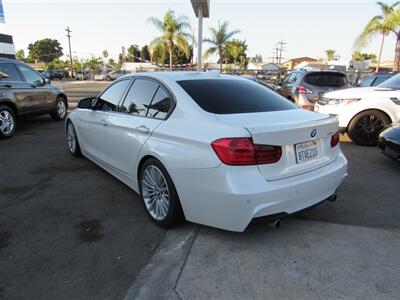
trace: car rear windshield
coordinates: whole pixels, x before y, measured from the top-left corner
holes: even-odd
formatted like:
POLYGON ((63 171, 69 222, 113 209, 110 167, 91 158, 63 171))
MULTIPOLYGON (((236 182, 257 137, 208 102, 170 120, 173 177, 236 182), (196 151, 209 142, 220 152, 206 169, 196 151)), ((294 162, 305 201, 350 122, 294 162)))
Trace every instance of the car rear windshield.
POLYGON ((201 79, 197 80, 190 80, 178 81, 178 83, 202 109, 208 112, 218 114, 232 114, 277 111, 293 109, 298 108, 294 104, 281 96, 260 84, 248 80, 240 79, 201 79))
POLYGON ((312 73, 305 76, 304 81, 305 83, 316 86, 323 87, 341 87, 346 85, 347 84, 347 80, 345 75, 340 73, 330 73, 325 72, 321 73, 312 73))
POLYGON ((394 89, 400 89, 400 73, 388 79, 382 83, 378 85, 378 87, 394 89))

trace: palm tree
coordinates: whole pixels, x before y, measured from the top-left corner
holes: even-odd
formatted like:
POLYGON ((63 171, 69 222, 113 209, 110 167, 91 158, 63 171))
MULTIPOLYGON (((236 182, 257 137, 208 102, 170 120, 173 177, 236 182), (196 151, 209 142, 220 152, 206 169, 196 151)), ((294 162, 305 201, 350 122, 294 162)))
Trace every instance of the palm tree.
MULTIPOLYGON (((362 48, 366 46, 370 41, 373 37, 379 34, 382 36, 378 58, 376 69, 378 72, 385 38, 388 35, 392 32, 397 36, 397 44, 399 44, 400 36, 400 32, 398 32, 400 21, 398 11, 396 11, 396 7, 400 4, 400 2, 396 2, 390 5, 379 1, 377 3, 381 10, 381 15, 374 16, 365 27, 362 32, 357 38, 355 44, 355 48, 362 48)), ((396 51, 395 51, 397 59, 397 70, 399 65, 400 49, 396 46, 396 51)), ((395 60, 395 69, 396 67, 396 58, 395 60)))
POLYGON ((167 50, 169 54, 169 62, 170 68, 172 71, 173 59, 173 53, 175 46, 184 53, 187 58, 190 56, 190 49, 189 45, 187 41, 188 34, 183 31, 190 29, 190 25, 188 20, 186 16, 182 16, 176 17, 172 10, 168 10, 164 16, 163 20, 160 20, 154 17, 149 18, 148 22, 152 24, 163 33, 163 35, 154 39, 150 44, 150 52, 153 56, 153 53, 161 53, 167 50))
POLYGON ((332 49, 328 49, 326 50, 325 51, 325 52, 327 56, 327 60, 330 61, 334 60, 335 59, 335 55, 336 51, 332 49))
POLYGON ((225 51, 224 49, 226 45, 231 39, 234 35, 240 32, 241 31, 235 30, 230 32, 228 31, 228 27, 229 23, 228 22, 218 23, 218 28, 211 28, 209 29, 211 33, 211 38, 207 38, 202 41, 212 44, 213 46, 208 49, 205 54, 206 57, 217 52, 218 52, 220 65, 220 73, 222 70, 222 63, 225 57, 225 51))

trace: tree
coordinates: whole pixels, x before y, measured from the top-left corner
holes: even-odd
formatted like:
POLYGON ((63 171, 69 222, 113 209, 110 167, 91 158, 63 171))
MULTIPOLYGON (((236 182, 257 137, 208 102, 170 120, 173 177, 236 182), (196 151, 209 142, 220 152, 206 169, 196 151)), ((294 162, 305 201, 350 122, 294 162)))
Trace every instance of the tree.
POLYGON ((252 57, 250 61, 253 63, 262 63, 263 61, 261 54, 257 54, 253 57, 252 57))
POLYGON ((56 58, 50 62, 46 64, 47 69, 53 69, 60 70, 68 67, 69 65, 69 61, 63 61, 58 58, 56 58))
POLYGON ((23 49, 19 49, 18 51, 17 49, 15 56, 16 56, 16 60, 21 61, 25 61, 25 53, 23 49))
POLYGON ((127 54, 126 61, 129 62, 140 62, 140 55, 141 55, 139 46, 136 44, 129 46, 127 50, 127 54))
POLYGON ((63 49, 60 44, 56 39, 44 38, 46 39, 38 40, 37 41, 28 45, 29 54, 29 58, 33 59, 34 60, 42 61, 46 63, 50 62, 56 58, 62 57, 63 53, 62 51, 63 49))
POLYGON ((219 57, 220 68, 220 72, 222 72, 222 64, 225 58, 225 46, 231 39, 235 34, 240 32, 236 30, 229 32, 228 30, 229 22, 222 22, 224 23, 219 23, 217 28, 209 28, 212 37, 202 40, 212 45, 205 53, 205 58, 212 54, 218 53, 219 57))
POLYGON ((357 50, 355 51, 354 51, 352 55, 352 59, 356 61, 363 61, 367 60, 376 61, 376 57, 377 58, 375 54, 361 53, 361 52, 357 50))
POLYGON ((102 53, 102 54, 105 59, 108 58, 109 54, 107 50, 103 50, 102 53))
POLYGON ((390 5, 379 1, 377 3, 381 10, 381 14, 374 17, 370 20, 364 28, 361 34, 357 38, 355 42, 354 48, 361 49, 365 47, 371 40, 371 39, 377 35, 381 35, 381 40, 377 64, 376 71, 379 71, 379 67, 381 59, 382 53, 385 37, 389 35, 392 31, 396 36, 397 40, 396 44, 395 53, 394 70, 398 70, 400 61, 400 33, 399 29, 400 25, 400 12, 395 8, 399 6, 400 2, 396 2, 390 5))
POLYGON ((328 61, 335 60, 336 60, 337 56, 335 55, 336 51, 332 49, 329 49, 325 50, 325 51, 327 58, 328 61))
POLYGON ((248 60, 246 52, 248 47, 245 40, 242 41, 237 39, 232 39, 232 41, 227 42, 224 50, 226 54, 226 59, 227 63, 234 63, 235 65, 239 65, 243 67, 248 64, 248 60))
POLYGON ((140 53, 141 61, 150 61, 150 54, 149 49, 147 45, 143 46, 140 53))
POLYGON ((188 20, 186 16, 182 16, 176 17, 172 10, 168 10, 164 16, 163 21, 153 17, 148 19, 148 22, 154 25, 158 30, 162 32, 162 36, 155 38, 150 44, 150 52, 153 57, 154 52, 160 55, 160 51, 164 53, 163 49, 167 49, 169 56, 169 62, 170 68, 172 71, 173 61, 173 52, 175 47, 182 51, 188 58, 190 54, 189 45, 187 41, 188 34, 184 31, 190 29, 190 25, 188 20))

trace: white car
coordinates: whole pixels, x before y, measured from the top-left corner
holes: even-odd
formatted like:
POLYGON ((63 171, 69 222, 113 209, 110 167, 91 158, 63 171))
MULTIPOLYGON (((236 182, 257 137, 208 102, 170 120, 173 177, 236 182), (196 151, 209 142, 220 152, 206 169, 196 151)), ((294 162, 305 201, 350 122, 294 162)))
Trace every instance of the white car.
POLYGON ((380 132, 393 122, 400 120, 400 74, 397 75, 374 87, 362 87, 347 89, 325 93, 321 99, 319 99, 314 109, 318 112, 337 117, 339 121, 340 132, 347 132, 351 140, 355 143, 368 146, 376 145, 378 141, 380 132))
POLYGON ((75 156, 84 155, 126 184, 141 195, 147 212, 156 224, 165 227, 176 225, 183 219, 193 222, 233 231, 243 231, 254 218, 268 216, 272 218, 302 210, 327 199, 332 201, 336 196, 336 192, 347 174, 347 161, 340 148, 337 119, 313 112, 300 109, 292 103, 269 89, 247 79, 213 73, 193 72, 156 72, 149 74, 131 74, 117 79, 96 98, 83 99, 69 116, 66 125, 69 151, 75 156))

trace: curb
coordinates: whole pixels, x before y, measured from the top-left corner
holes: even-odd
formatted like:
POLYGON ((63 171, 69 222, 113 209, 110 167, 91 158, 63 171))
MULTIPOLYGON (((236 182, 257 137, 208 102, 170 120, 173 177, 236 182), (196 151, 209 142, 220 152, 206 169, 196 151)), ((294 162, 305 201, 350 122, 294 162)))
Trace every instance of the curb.
POLYGON ((199 225, 187 224, 175 229, 168 230, 156 252, 150 261, 137 276, 134 282, 125 294, 124 300, 143 299, 180 299, 179 295, 176 293, 175 288, 178 282, 180 275, 193 244, 199 230, 199 225))

